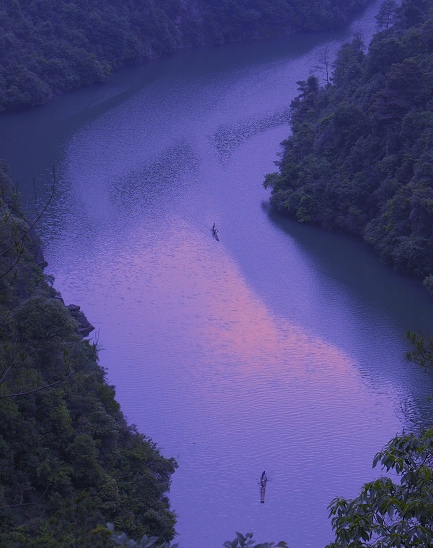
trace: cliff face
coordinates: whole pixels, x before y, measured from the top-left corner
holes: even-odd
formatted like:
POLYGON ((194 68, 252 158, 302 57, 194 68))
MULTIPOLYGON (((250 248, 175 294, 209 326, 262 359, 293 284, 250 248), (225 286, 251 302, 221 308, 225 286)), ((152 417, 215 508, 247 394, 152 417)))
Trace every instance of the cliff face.
POLYGON ((0 35, 0 112, 25 108, 44 103, 52 96, 70 89, 104 81, 113 70, 121 66, 171 54, 178 49, 286 34, 291 32, 329 30, 344 26, 352 14, 366 5, 369 0, 222 0, 131 0, 127 3, 113 0, 85 0, 48 2, 44 0, 6 0, 0 12, 0 24, 3 31, 0 35))
POLYGON ((174 535, 175 515, 171 512, 167 495, 176 461, 163 457, 154 443, 128 425, 116 401, 114 388, 107 384, 104 369, 98 366, 98 348, 84 338, 93 329, 77 305, 66 306, 58 293, 47 281, 43 273, 41 251, 20 211, 18 197, 14 190, 6 166, 0 162, 0 545, 4 548, 48 546, 65 547, 76 545, 87 547, 105 546, 104 541, 91 533, 94 528, 109 521, 135 538, 140 538, 143 534, 154 535, 163 540, 171 540, 174 535))

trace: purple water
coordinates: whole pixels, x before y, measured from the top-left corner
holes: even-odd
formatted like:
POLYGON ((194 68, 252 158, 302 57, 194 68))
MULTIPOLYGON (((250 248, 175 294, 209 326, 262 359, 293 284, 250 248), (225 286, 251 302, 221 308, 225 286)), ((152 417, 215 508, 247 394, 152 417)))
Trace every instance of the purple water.
POLYGON ((49 269, 66 302, 79 304, 95 327, 102 361, 127 418, 157 442, 166 456, 175 456, 179 462, 170 497, 178 518, 178 540, 183 548, 218 547, 237 531, 254 532, 257 541, 285 539, 292 548, 323 547, 332 537, 326 506, 336 496, 355 496, 362 483, 378 475, 371 467, 374 454, 396 433, 426 420, 433 383, 420 370, 404 361, 406 329, 432 329, 432 305, 419 285, 388 270, 363 244, 351 238, 300 225, 268 212, 268 192, 261 188, 264 174, 273 170, 280 142, 288 136, 288 107, 296 92, 296 81, 307 78, 326 44, 332 52, 353 33, 361 30, 367 42, 374 30, 376 3, 345 34, 304 36, 182 53, 170 59, 116 73, 108 84, 63 96, 41 109, 0 119, 2 151, 27 196, 33 176, 42 188, 53 163, 58 166, 59 182, 54 207, 41 228, 49 269), (264 468, 268 476, 265 504, 260 504, 259 478, 264 468), (219 229, 219 243, 211 235, 214 221, 219 229))

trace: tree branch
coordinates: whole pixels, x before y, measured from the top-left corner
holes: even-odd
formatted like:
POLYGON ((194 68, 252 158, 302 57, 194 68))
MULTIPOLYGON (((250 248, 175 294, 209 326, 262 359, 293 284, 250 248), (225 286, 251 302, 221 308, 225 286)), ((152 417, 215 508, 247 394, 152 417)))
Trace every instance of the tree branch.
POLYGON ((64 382, 76 374, 86 366, 90 362, 91 358, 86 359, 80 366, 69 374, 56 381, 52 382, 31 390, 25 392, 23 391, 17 392, 19 393, 0 395, 0 399, 13 398, 30 395, 38 392, 52 387, 64 382))
MULTIPOLYGON (((55 167, 54 165, 52 170, 53 178, 53 183, 51 187, 51 191, 48 199, 41 211, 39 213, 36 209, 37 214, 36 218, 28 227, 28 228, 21 237, 5 250, 0 253, 0 257, 2 257, 12 250, 17 248, 18 244, 24 240, 40 220, 48 208, 54 197, 55 193, 56 185, 56 180, 55 167)), ((15 264, 6 272, 0 275, 1 278, 8 274, 17 263, 16 261, 15 264)), ((22 251, 20 255, 22 255, 22 251)))
POLYGON ((37 504, 40 502, 47 492, 49 487, 49 484, 48 484, 44 492, 35 502, 27 503, 21 503, 13 505, 6 506, 0 507, 0 511, 2 511, 6 509, 24 506, 33 505, 37 504))

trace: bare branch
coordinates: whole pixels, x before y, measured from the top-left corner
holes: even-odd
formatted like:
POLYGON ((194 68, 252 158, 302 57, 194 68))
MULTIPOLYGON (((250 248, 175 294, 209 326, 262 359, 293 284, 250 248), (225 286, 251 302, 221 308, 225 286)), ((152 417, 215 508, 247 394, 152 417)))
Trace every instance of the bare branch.
POLYGON ((36 501, 29 503, 21 503, 12 505, 4 506, 0 507, 0 511, 11 508, 19 507, 24 506, 28 506, 37 504, 40 502, 47 492, 49 487, 49 484, 48 484, 44 492, 36 501))
MULTIPOLYGON (((8 275, 15 267, 20 261, 23 254, 24 250, 20 250, 15 260, 9 268, 9 269, 4 272, 1 275, 0 273, 0 278, 2 278, 8 275)), ((0 254, 0 258, 2 255, 3 254, 0 254)))
MULTIPOLYGON (((23 241, 40 220, 44 214, 47 210, 54 197, 55 193, 56 185, 56 181, 55 166, 53 166, 52 171, 53 178, 53 182, 51 188, 49 197, 42 210, 38 213, 36 209, 37 215, 34 221, 29 225, 27 230, 21 236, 18 241, 14 241, 14 244, 2 252, 0 253, 0 257, 2 257, 12 250, 17 248, 18 243, 23 241)), ((0 277, 4 277, 12 269, 10 269, 5 273, 1 274, 0 277)))
POLYGON ((313 66, 313 71, 317 71, 323 75, 327 85, 330 83, 331 64, 332 58, 330 46, 326 45, 319 49, 319 51, 317 59, 318 63, 313 66))
POLYGON ((0 384, 4 382, 8 373, 13 366, 17 361, 18 359, 19 354, 18 352, 15 358, 9 365, 6 369, 6 370, 3 374, 2 378, 0 380, 0 384))
POLYGON ((16 393, 0 395, 0 400, 3 399, 20 397, 25 396, 39 392, 43 390, 48 389, 66 381, 75 375, 85 367, 91 360, 95 356, 96 350, 96 345, 93 345, 93 351, 92 355, 87 358, 79 367, 67 375, 55 381, 36 388, 31 390, 25 391, 21 390, 20 392, 16 393))

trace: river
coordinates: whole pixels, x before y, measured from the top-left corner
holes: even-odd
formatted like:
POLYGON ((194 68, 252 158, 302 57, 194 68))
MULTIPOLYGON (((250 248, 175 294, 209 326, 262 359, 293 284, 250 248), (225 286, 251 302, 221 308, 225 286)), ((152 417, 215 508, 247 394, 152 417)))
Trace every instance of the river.
POLYGON ((58 178, 55 202, 39 227, 50 273, 66 302, 79 304, 95 327, 102 362, 127 418, 156 442, 166 456, 176 456, 180 467, 174 475, 170 498, 178 517, 177 538, 182 548, 217 547, 240 531, 254 532, 257 541, 286 540, 291 548, 321 548, 333 538, 327 508, 334 496, 355 497, 361 485, 379 474, 371 468, 374 455, 394 434, 429 421, 432 380, 404 358, 406 330, 432 331, 433 307, 419 283, 399 275, 378 261, 369 248, 354 238, 301 225, 268 211, 268 193, 262 186, 264 174, 274 170, 280 142, 288 136, 288 108, 297 91, 296 81, 307 79, 325 46, 332 52, 357 31, 367 43, 374 31, 377 2, 344 33, 309 35, 179 53, 173 57, 115 73, 107 84, 69 93, 40 108, 0 118, 0 156, 6 159, 28 205, 32 199, 32 180, 41 200, 54 163, 58 178), (269 478, 265 503, 261 505, 258 482, 263 469, 269 478), (214 221, 219 229, 219 243, 210 234, 214 221))

